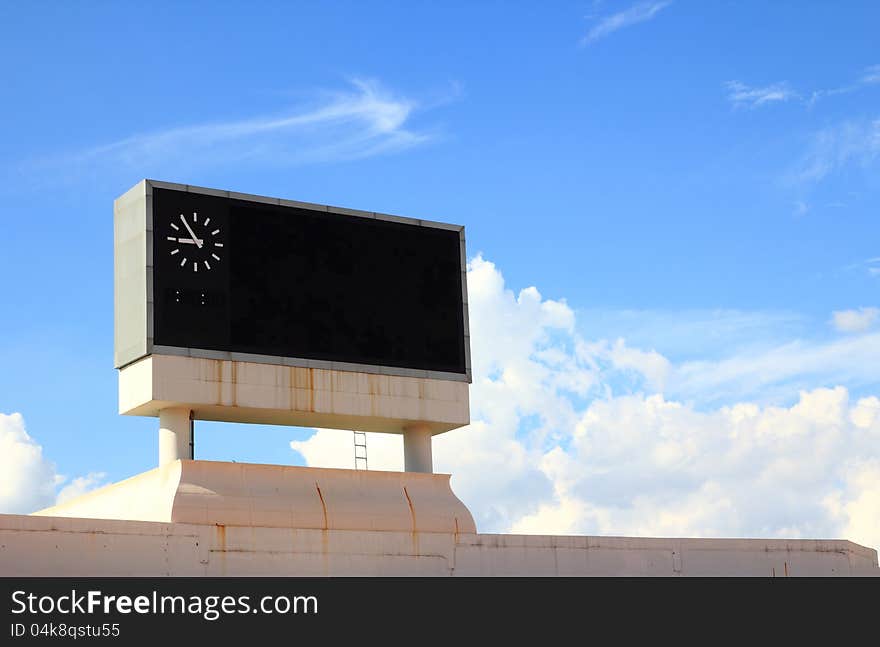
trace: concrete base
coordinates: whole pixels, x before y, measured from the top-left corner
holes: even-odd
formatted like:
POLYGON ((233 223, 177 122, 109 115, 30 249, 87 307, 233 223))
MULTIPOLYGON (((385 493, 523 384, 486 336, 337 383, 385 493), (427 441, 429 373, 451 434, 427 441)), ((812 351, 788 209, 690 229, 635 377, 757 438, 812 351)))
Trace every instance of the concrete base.
POLYGON ((842 540, 684 539, 558 536, 478 535, 471 515, 449 488, 449 475, 356 471, 183 460, 172 463, 32 515, 0 515, 0 574, 7 576, 136 576, 169 575, 399 576, 404 575, 459 576, 831 576, 841 575, 880 576, 877 551, 842 540))
POLYGON ((876 551, 846 541, 709 539, 676 539, 458 534, 454 533, 306 529, 85 519, 0 514, 0 573, 7 577, 46 576, 564 576, 880 576, 876 551))

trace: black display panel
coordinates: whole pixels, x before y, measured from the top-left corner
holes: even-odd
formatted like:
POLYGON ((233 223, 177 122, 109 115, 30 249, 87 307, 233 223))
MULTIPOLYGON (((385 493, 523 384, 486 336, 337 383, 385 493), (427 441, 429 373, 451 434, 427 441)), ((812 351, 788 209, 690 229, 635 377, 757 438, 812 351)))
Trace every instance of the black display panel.
POLYGON ((460 242, 458 231, 166 189, 153 188, 153 261, 154 345, 171 346, 460 373, 466 373, 460 242))

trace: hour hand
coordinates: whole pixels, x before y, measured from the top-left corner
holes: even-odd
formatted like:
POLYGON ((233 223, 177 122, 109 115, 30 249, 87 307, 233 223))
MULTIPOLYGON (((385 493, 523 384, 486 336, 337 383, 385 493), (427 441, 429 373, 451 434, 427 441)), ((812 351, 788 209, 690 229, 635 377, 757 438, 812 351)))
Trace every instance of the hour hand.
POLYGON ((178 238, 177 241, 179 243, 194 244, 198 246, 196 247, 200 247, 203 243, 203 239, 191 238, 178 238))
POLYGON ((192 239, 198 248, 202 248, 202 241, 196 237, 192 229, 186 220, 182 213, 180 215, 180 219, 183 223, 188 232, 192 238, 192 239))

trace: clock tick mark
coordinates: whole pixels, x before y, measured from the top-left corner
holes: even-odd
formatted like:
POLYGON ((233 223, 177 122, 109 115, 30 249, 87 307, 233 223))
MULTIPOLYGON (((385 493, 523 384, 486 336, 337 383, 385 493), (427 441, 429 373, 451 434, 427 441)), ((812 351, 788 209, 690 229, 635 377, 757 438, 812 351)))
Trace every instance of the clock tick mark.
POLYGON ((221 247, 222 249, 223 245, 222 243, 215 243, 214 246, 217 247, 221 247))
POLYGON ((171 255, 175 255, 175 254, 179 253, 179 249, 175 249, 171 251, 171 255))
POLYGON ((174 223, 170 223, 171 226, 174 230, 179 231, 179 227, 175 224, 174 223))
POLYGON ((211 269, 210 265, 206 259, 205 261, 203 261, 206 268, 206 269, 210 270, 211 269))
POLYGON ((219 233, 220 229, 218 228, 212 232, 212 235, 215 235, 219 233))
POLYGON ((196 272, 198 271, 198 266, 197 262, 194 262, 193 265, 193 271, 196 272))
POLYGON ((184 257, 181 262, 180 265, 182 268, 186 263, 188 258, 184 257))
POLYGON ((220 259, 220 257, 213 253, 212 252, 212 256, 215 260, 219 261, 220 259))
POLYGON ((204 222, 204 225, 207 226, 210 222, 210 218, 206 218, 204 222))
POLYGON ((177 238, 172 236, 170 236, 166 238, 169 241, 176 242, 177 238))

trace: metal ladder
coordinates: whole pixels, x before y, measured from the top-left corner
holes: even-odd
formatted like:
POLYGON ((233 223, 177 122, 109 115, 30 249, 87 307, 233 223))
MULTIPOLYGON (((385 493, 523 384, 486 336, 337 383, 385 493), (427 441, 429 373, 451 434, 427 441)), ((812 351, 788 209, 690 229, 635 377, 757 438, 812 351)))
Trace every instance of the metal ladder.
POLYGON ((366 432, 360 431, 353 431, 354 448, 355 470, 368 470, 367 453, 367 441, 366 432))

